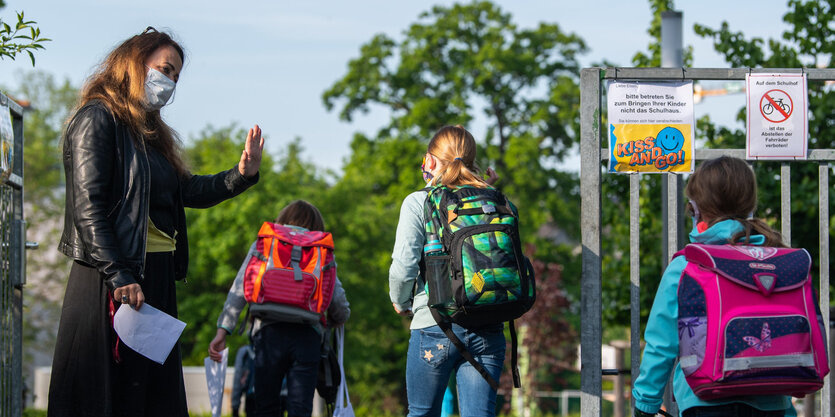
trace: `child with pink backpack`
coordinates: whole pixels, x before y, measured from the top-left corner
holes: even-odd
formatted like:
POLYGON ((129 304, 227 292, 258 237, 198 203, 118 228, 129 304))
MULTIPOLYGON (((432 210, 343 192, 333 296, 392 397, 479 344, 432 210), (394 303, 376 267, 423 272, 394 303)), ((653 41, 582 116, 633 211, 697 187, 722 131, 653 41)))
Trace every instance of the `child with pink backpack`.
POLYGON ((757 204, 757 188, 753 170, 741 158, 721 157, 703 162, 690 177, 685 192, 689 200, 688 209, 693 217, 693 229, 689 236, 692 243, 674 257, 663 274, 649 317, 644 337, 646 343, 638 376, 633 385, 634 416, 651 416, 659 411, 668 377, 673 373, 673 393, 682 417, 744 416, 757 417, 796 416, 790 396, 801 396, 819 390, 828 369, 825 335, 817 299, 812 289, 809 275, 811 260, 806 250, 785 248, 780 234, 752 216, 757 204))

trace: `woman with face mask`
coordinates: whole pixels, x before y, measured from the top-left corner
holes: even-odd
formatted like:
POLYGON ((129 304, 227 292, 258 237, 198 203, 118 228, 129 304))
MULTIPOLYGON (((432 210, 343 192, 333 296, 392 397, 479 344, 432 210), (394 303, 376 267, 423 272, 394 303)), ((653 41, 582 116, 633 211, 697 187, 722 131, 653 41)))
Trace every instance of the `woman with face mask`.
POLYGON ((177 314, 175 281, 186 278, 188 259, 185 207, 207 208, 242 192, 257 182, 263 143, 258 125, 249 130, 243 152, 233 167, 234 156, 230 156, 230 169, 214 175, 192 175, 185 166, 176 134, 162 119, 159 110, 171 99, 184 62, 184 50, 167 34, 151 29, 128 39, 111 51, 82 89, 79 106, 67 123, 63 144, 63 158, 66 176, 65 225, 58 249, 73 261, 65 294, 53 362, 49 396, 48 416, 188 416, 179 345, 175 345, 162 365, 149 360, 122 344, 113 330, 112 317, 119 308, 141 309, 146 303, 176 318, 177 314))

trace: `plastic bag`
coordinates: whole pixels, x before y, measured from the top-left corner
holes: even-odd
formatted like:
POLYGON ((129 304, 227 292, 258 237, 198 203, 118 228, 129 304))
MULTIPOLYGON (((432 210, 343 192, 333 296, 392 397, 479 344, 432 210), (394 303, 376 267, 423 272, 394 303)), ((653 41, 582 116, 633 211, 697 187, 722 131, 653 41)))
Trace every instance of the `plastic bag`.
POLYGON ((343 354, 344 348, 344 325, 340 325, 335 329, 338 354, 338 358, 340 373, 342 376, 340 385, 337 392, 336 401, 334 409, 333 417, 355 417, 355 416, 348 392, 348 390, 344 368, 343 354))

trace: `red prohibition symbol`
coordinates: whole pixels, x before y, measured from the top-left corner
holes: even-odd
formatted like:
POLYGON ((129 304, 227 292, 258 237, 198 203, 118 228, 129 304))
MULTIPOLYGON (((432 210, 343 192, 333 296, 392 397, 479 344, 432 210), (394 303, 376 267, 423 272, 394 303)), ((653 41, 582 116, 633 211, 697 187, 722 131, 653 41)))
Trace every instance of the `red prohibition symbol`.
POLYGON ((793 102, 790 96, 784 91, 777 89, 773 89, 766 92, 760 100, 760 109, 761 113, 766 120, 775 123, 780 123, 786 121, 792 113, 793 109, 793 102))

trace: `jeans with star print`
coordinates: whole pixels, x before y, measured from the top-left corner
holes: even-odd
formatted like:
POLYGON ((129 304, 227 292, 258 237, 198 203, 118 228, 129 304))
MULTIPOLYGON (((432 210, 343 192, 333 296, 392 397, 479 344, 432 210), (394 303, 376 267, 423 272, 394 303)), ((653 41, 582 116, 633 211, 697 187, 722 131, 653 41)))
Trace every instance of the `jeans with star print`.
MULTIPOLYGON (((427 328, 411 330, 407 359, 406 379, 409 410, 408 417, 431 416, 440 416, 443 396, 452 372, 456 372, 457 394, 460 417, 490 417, 496 415, 496 393, 474 367, 462 357, 460 353, 439 327, 435 325, 427 328)), ((484 366, 498 383, 504 362, 506 346, 502 323, 477 329, 465 329, 455 324, 452 329, 475 359, 484 366)))

